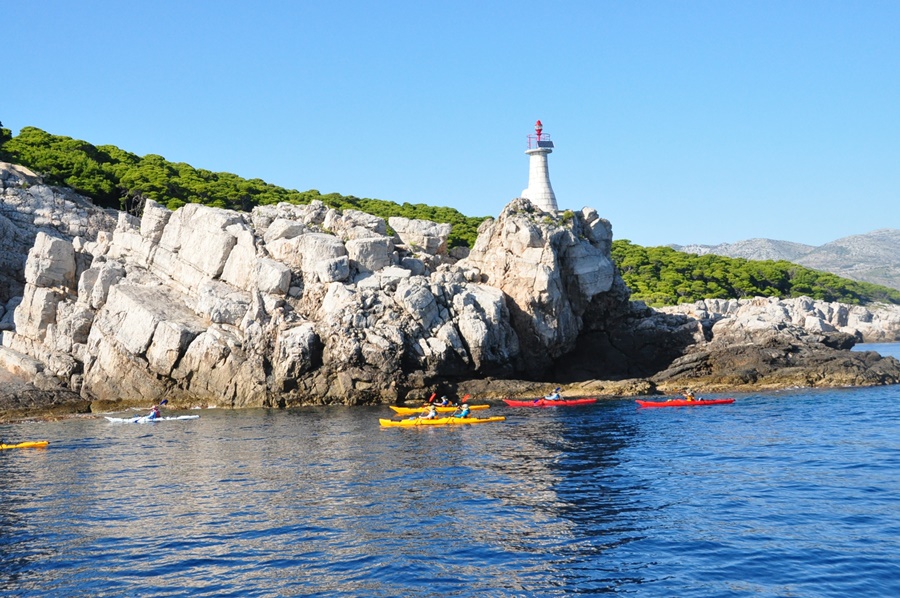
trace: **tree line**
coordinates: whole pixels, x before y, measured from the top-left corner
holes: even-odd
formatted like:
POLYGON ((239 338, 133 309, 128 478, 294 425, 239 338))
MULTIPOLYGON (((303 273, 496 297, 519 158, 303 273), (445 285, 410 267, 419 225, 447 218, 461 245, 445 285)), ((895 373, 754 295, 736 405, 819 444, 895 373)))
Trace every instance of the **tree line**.
POLYGON ((0 131, 0 160, 24 165, 39 174, 50 184, 70 187, 91 199, 99 206, 138 212, 145 199, 151 199, 174 210, 188 203, 194 203, 249 212, 254 206, 280 203, 307 204, 316 199, 335 209, 354 209, 385 218, 394 216, 423 219, 451 224, 453 228, 447 244, 451 247, 473 245, 477 235, 477 228, 486 217, 469 217, 452 208, 395 202, 333 193, 323 194, 316 190, 299 191, 272 185, 258 178, 246 179, 231 173, 199 169, 182 162, 172 162, 157 154, 138 156, 112 145, 95 146, 85 141, 54 135, 34 127, 25 127, 14 138, 7 129, 0 131))
MULTIPOLYGON (((41 175, 48 183, 71 187, 101 206, 137 212, 147 197, 173 210, 191 202, 248 212, 255 206, 280 203, 307 204, 316 199, 335 209, 354 209, 387 219, 392 215, 452 224, 449 246, 473 246, 483 217, 468 217, 452 208, 395 202, 330 193, 322 194, 317 190, 299 191, 276 186, 257 178, 246 179, 230 173, 199 169, 183 162, 175 163, 155 154, 138 156, 112 145, 95 145, 68 137, 53 135, 34 127, 24 127, 16 137, 0 123, 0 160, 24 165, 41 175)), ((699 256, 676 251, 666 247, 641 247, 623 239, 613 242, 612 256, 634 298, 653 306, 672 305, 707 298, 739 298, 757 296, 791 297, 806 296, 822 300, 858 304, 880 301, 900 304, 900 291, 867 283, 857 282, 783 261, 756 261, 712 255, 699 256)))
POLYGON ((668 247, 646 247, 635 245, 627 240, 615 240, 612 245, 612 258, 617 265, 626 284, 632 291, 632 299, 641 300, 652 306, 661 306, 692 302, 706 298, 737 299, 759 296, 785 298, 806 296, 819 300, 861 305, 876 302, 900 304, 900 291, 874 284, 850 280, 830 273, 815 270, 785 261, 761 261, 727 257, 711 254, 699 255, 680 252, 668 247))

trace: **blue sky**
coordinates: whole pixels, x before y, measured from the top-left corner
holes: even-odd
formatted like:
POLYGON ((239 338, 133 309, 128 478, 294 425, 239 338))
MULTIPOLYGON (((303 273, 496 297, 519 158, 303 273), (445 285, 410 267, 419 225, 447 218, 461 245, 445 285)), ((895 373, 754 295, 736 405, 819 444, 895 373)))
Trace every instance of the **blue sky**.
POLYGON ((614 235, 644 245, 732 242, 757 236, 817 245, 845 236, 900 225, 900 2, 785 2, 439 1, 113 2, 84 0, 9 3, 2 12, 4 66, 0 120, 16 134, 24 126, 172 160, 298 189, 454 207, 468 215, 495 215, 527 186, 526 136, 539 118, 557 146, 550 158, 550 176, 561 209, 591 206, 612 222, 614 235))

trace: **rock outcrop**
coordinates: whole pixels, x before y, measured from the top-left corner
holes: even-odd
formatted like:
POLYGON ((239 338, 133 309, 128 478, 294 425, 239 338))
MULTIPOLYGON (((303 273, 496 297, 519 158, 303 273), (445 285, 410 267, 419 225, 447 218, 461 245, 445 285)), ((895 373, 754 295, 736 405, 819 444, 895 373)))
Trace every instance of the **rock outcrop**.
POLYGON ((244 406, 332 403, 394 402, 438 379, 512 374, 521 352, 503 291, 487 285, 473 265, 454 265, 445 248, 449 226, 404 219, 391 219, 394 236, 388 236, 385 220, 358 212, 332 210, 321 204, 263 206, 244 214, 192 204, 173 212, 148 200, 140 220, 120 213, 112 230, 69 240, 38 231, 23 268, 21 298, 13 311, 15 332, 6 331, 0 351, 9 368, 32 377, 44 389, 60 384, 98 402, 121 399, 244 406))
POLYGON ((900 383, 900 362, 890 357, 884 358, 873 352, 849 351, 858 340, 878 341, 899 340, 897 336, 900 311, 896 306, 877 306, 869 308, 817 301, 807 298, 781 300, 774 298, 756 298, 745 300, 708 300, 666 308, 657 313, 664 318, 681 318, 696 325, 703 341, 690 346, 664 370, 652 377, 662 387, 674 388, 686 385, 709 389, 774 388, 799 386, 826 387, 892 384, 900 383))
POLYGON ((28 253, 33 246, 38 233, 43 232, 49 237, 71 240, 78 238, 88 241, 93 241, 113 230, 117 218, 107 211, 94 206, 90 201, 69 189, 44 185, 40 177, 28 169, 21 166, 0 162, 0 330, 12 330, 11 314, 23 293, 25 282, 25 266, 28 253))
POLYGON ((610 256, 612 236, 611 225, 590 208, 558 218, 535 208, 529 200, 520 198, 510 203, 497 220, 488 220, 480 226, 477 242, 463 263, 479 270, 484 282, 501 290, 508 297, 513 326, 519 338, 522 362, 520 368, 537 376, 545 375, 559 357, 572 351, 586 323, 585 317, 594 302, 603 299, 619 306, 627 306, 628 296, 610 256))
MULTIPOLYGON (((321 204, 260 206, 245 214, 190 203, 174 212, 147 200, 140 218, 102 211, 69 191, 48 187, 20 169, 0 167, 0 243, 6 259, 0 266, 0 368, 30 383, 57 404, 110 405, 117 401, 145 404, 166 399, 176 405, 285 406, 314 403, 395 403, 437 387, 533 391, 545 381, 566 382, 585 392, 648 392, 671 385, 762 384, 780 380, 814 385, 900 382, 900 362, 847 355, 856 339, 874 340, 878 328, 886 339, 896 328, 896 313, 887 308, 877 318, 868 310, 800 301, 788 308, 768 301, 697 304, 660 313, 633 301, 610 258, 611 225, 592 209, 548 215, 523 198, 512 201, 497 218, 484 222, 471 252, 446 249, 450 226, 401 218, 383 219, 352 210, 338 211, 321 204)), ((13 403, 32 405, 35 394, 19 390, 13 403)))
POLYGON ((859 341, 869 343, 900 342, 900 306, 883 304, 861 306, 815 300, 805 297, 791 299, 761 298, 736 300, 709 299, 687 304, 663 308, 658 311, 673 314, 683 314, 704 322, 706 327, 713 327, 720 323, 719 330, 728 328, 750 332, 761 327, 769 327, 774 323, 783 323, 799 327, 811 333, 843 332, 854 337, 859 341))

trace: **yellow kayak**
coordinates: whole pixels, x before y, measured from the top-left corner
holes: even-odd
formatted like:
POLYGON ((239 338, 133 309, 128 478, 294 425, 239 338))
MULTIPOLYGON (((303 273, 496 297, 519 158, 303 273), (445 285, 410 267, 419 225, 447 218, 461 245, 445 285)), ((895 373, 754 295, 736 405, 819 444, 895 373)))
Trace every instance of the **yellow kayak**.
POLYGON ((420 418, 399 420, 379 419, 381 426, 386 427, 406 427, 429 426, 451 425, 476 424, 505 421, 505 416, 494 416, 496 417, 478 418, 459 418, 449 417, 430 419, 420 418))
MULTIPOLYGON (((427 412, 429 410, 429 406, 415 407, 400 407, 391 405, 390 408, 400 415, 410 415, 427 412)), ((449 406, 447 407, 437 406, 435 410, 439 413, 453 413, 458 408, 449 406)), ((489 408, 491 406, 486 404, 484 405, 469 405, 470 410, 480 410, 489 408)))
POLYGON ((45 447, 50 443, 47 441, 30 441, 26 442, 22 442, 17 444, 0 444, 0 449, 32 448, 41 448, 45 447))

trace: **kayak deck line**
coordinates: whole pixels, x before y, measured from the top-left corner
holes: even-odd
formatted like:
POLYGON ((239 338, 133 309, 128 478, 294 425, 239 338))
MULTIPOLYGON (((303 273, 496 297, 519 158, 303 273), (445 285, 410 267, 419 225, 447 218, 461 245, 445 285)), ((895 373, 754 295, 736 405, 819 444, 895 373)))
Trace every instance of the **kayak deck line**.
POLYGON ((152 419, 146 416, 126 418, 120 418, 105 416, 105 419, 112 423, 152 423, 162 421, 190 420, 199 419, 200 415, 186 415, 182 416, 169 416, 152 419))
POLYGON ((641 407, 651 408, 660 407, 698 406, 728 404, 734 403, 735 398, 727 398, 723 399, 701 399, 690 401, 683 399, 672 399, 665 401, 652 401, 636 400, 636 403, 641 407))
POLYGON ((547 407, 590 405, 597 402, 598 398, 559 399, 557 400, 549 400, 545 398, 541 398, 536 400, 515 400, 504 398, 503 400, 509 407, 547 407))

